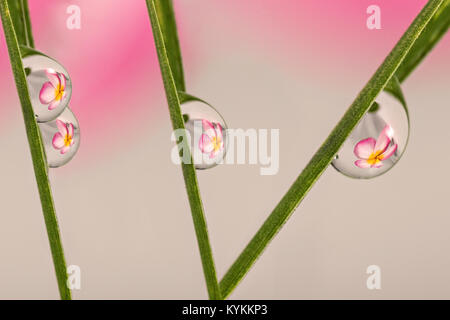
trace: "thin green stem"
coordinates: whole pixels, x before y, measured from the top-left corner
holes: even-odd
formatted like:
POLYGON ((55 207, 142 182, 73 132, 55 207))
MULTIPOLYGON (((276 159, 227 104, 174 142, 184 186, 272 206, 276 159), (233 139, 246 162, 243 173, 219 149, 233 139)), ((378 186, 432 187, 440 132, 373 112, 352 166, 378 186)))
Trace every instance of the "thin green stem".
MULTIPOLYGON (((210 299, 221 299, 220 293, 207 227, 194 166, 192 162, 192 156, 189 150, 183 149, 184 154, 182 158, 186 158, 191 160, 188 164, 182 161, 182 169, 189 201, 200 253, 207 288, 210 299)), ((160 67, 167 99, 172 125, 174 130, 181 129, 185 129, 180 107, 180 101, 169 61, 165 44, 156 9, 154 0, 146 0, 155 42, 160 67)), ((182 139, 187 139, 185 135, 182 139)))
POLYGON ((186 91, 181 51, 177 29, 174 9, 172 0, 156 0, 155 4, 158 18, 162 32, 167 55, 176 87, 178 91, 186 91))
POLYGON ((25 32, 25 24, 23 20, 23 17, 21 5, 21 1, 15 0, 7 0, 9 10, 12 18, 13 24, 18 42, 21 45, 26 45, 27 43, 25 32))
POLYGON ((24 32, 26 41, 25 45, 31 48, 34 48, 34 40, 32 32, 31 22, 30 17, 28 4, 28 0, 20 0, 20 4, 22 15, 22 19, 24 26, 24 32))
POLYGON ((243 278, 270 242, 282 227, 321 175, 329 165, 333 158, 354 128, 373 103, 378 95, 390 81, 415 42, 422 39, 421 33, 442 4, 444 0, 430 0, 422 10, 382 64, 359 94, 342 118, 278 204, 252 239, 225 275, 220 284, 221 292, 223 298, 227 297, 243 278))
POLYGON ((448 30, 450 26, 450 0, 444 0, 443 4, 441 5, 423 31, 421 37, 415 43, 396 72, 397 77, 401 83, 403 82, 431 51, 448 30))
POLYGON ((26 78, 20 53, 18 39, 14 27, 12 18, 8 6, 7 0, 0 0, 0 11, 2 23, 14 77, 21 105, 35 174, 50 246, 61 299, 71 299, 71 293, 67 286, 67 272, 61 239, 47 170, 48 167, 38 125, 36 121, 29 95, 26 78))

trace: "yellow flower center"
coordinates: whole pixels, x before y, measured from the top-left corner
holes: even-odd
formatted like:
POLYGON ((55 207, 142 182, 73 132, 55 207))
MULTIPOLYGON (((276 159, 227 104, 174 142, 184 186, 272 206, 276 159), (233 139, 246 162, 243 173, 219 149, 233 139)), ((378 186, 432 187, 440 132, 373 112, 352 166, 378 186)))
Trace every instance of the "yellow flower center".
POLYGON ((384 157, 383 152, 383 150, 379 150, 377 151, 372 153, 367 160, 367 163, 371 165, 374 165, 382 161, 384 157))
POLYGON ((212 139, 213 149, 214 147, 214 152, 218 152, 221 148, 221 139, 217 138, 218 137, 213 137, 212 139))
POLYGON ((61 84, 58 84, 57 88, 55 90, 55 100, 57 101, 62 100, 64 93, 64 87, 61 86, 61 84))
POLYGON ((64 145, 67 147, 71 146, 73 138, 68 133, 64 138, 64 145))

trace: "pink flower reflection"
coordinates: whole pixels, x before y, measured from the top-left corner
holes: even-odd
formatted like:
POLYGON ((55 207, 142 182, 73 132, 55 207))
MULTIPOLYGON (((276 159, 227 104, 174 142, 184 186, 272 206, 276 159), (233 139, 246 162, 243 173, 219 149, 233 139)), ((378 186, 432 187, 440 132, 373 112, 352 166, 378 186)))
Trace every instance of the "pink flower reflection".
POLYGON ((355 145, 354 149, 354 153, 360 160, 356 160, 354 164, 360 168, 379 168, 383 166, 383 161, 388 159, 396 152, 398 145, 396 144, 390 146, 394 132, 392 128, 387 124, 376 141, 374 138, 368 138, 360 141, 355 145))
POLYGON ((73 137, 74 135, 74 127, 72 123, 66 123, 60 120, 56 120, 56 122, 59 132, 56 133, 53 138, 52 143, 54 148, 61 151, 60 152, 61 154, 65 154, 70 148, 74 143, 73 137))
POLYGON ((203 119, 202 122, 203 130, 204 132, 200 138, 199 143, 199 148, 202 152, 208 154, 211 159, 215 157, 219 153, 223 150, 224 146, 223 141, 223 132, 222 126, 218 123, 212 123, 207 120, 203 119))
POLYGON ((64 74, 56 72, 52 69, 47 69, 46 74, 49 81, 44 83, 40 91, 39 98, 41 103, 45 105, 49 105, 47 110, 52 110, 59 106, 59 105, 66 95, 65 88, 66 90, 66 78, 64 74))

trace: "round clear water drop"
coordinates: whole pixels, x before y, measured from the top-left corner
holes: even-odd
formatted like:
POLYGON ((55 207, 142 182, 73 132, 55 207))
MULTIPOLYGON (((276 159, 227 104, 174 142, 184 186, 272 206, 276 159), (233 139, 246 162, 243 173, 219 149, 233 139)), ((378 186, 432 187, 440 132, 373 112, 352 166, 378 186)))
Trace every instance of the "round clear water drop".
POLYGON ((198 169, 206 169, 211 168, 222 162, 225 156, 227 145, 227 127, 223 118, 212 106, 205 102, 195 99, 182 103, 181 108, 186 128, 190 135, 191 141, 191 151, 195 168, 198 169))
POLYGON ((388 171, 398 162, 405 150, 409 136, 409 118, 407 108, 400 99, 390 93, 383 91, 377 98, 375 103, 371 107, 347 139, 332 162, 332 166, 338 171, 351 178, 366 179, 372 178, 380 175, 388 171))
POLYGON ((41 53, 31 49, 24 49, 22 55, 23 63, 26 75, 29 92, 33 109, 35 113, 37 122, 47 122, 56 119, 65 109, 68 105, 72 94, 72 85, 71 80, 67 71, 62 65, 53 59, 41 53))
POLYGON ((63 113, 54 120, 49 122, 39 124, 46 153, 48 164, 50 168, 55 168, 63 166, 73 158, 77 152, 80 144, 80 131, 79 124, 72 111, 68 108, 66 108, 63 113))

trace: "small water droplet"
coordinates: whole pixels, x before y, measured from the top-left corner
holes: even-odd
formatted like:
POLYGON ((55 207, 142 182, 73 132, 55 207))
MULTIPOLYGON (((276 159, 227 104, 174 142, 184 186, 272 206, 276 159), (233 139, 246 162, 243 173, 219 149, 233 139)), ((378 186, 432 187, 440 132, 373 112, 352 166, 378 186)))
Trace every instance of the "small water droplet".
POLYGON ((205 102, 197 100, 191 100, 181 104, 181 109, 185 122, 185 126, 191 136, 191 148, 195 169, 208 169, 213 167, 222 162, 226 152, 227 142, 227 127, 223 118, 212 106, 205 102))
POLYGON ((398 162, 405 150, 409 136, 409 119, 407 109, 398 98, 391 94, 383 91, 377 98, 375 102, 364 116, 345 142, 332 162, 332 166, 338 171, 345 175, 353 178, 366 179, 372 178, 380 175, 388 171, 398 162))
POLYGON ((55 120, 39 124, 47 157, 47 161, 50 168, 55 168, 63 166, 73 158, 77 152, 80 144, 80 133, 79 124, 72 111, 67 107, 62 114, 58 116, 55 120))
POLYGON ((72 84, 68 73, 62 65, 53 59, 39 52, 33 50, 23 56, 23 63, 25 70, 31 102, 35 113, 37 122, 45 122, 54 120, 61 114, 68 105, 72 94, 72 84))

